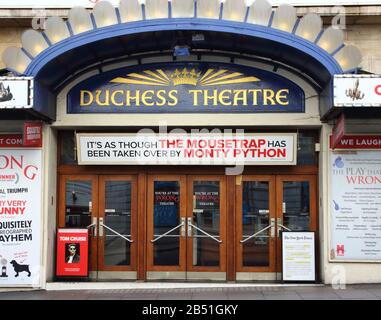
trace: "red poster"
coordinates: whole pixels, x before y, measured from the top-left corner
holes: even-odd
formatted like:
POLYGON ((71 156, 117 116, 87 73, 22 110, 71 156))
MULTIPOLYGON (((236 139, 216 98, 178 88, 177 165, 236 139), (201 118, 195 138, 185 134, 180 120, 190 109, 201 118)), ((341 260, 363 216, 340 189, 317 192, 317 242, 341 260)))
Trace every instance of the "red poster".
MULTIPOLYGON (((381 149, 381 136, 377 136, 363 135, 359 136, 349 135, 344 135, 337 143, 334 148, 337 149, 359 149, 368 150, 377 149, 381 149)), ((331 135, 330 140, 330 146, 333 150, 333 138, 331 135)))
POLYGON ((42 147, 42 122, 25 122, 24 125, 24 146, 27 147, 42 147))
POLYGON ((6 135, 0 134, 0 148, 18 148, 23 147, 23 139, 21 134, 12 134, 6 135))
POLYGON ((57 234, 57 247, 56 276, 84 277, 88 277, 88 243, 89 241, 87 229, 64 229, 58 229, 57 234))

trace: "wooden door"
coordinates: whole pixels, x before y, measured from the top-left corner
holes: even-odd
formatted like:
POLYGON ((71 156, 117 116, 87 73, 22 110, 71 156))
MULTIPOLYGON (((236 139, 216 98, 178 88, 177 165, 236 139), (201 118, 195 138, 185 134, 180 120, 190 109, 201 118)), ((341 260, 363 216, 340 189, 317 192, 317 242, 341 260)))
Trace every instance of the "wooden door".
POLYGON ((153 175, 148 177, 147 199, 147 278, 158 279, 184 278, 186 269, 186 200, 186 177, 183 175, 153 175))
POLYGON ((128 175, 112 175, 108 176, 99 176, 99 224, 98 247, 99 271, 136 271, 137 241, 137 180, 136 176, 128 175))
MULTIPOLYGON (((199 273, 206 272, 212 272, 216 274, 210 277, 215 278, 226 279, 226 199, 226 176, 216 176, 201 175, 197 176, 187 176, 188 191, 187 212, 187 272, 195 272, 199 273)), ((187 278, 191 278, 190 273, 187 278)))
POLYGON ((58 225, 59 228, 89 228, 89 245, 90 271, 96 271, 98 268, 98 253, 97 231, 96 224, 98 216, 98 180, 97 176, 91 175, 62 175, 60 178, 59 188, 58 225), (89 226, 94 225, 94 227, 89 226))
POLYGON ((255 176, 244 176, 236 188, 236 224, 237 228, 236 249, 236 264, 237 272, 275 272, 275 257, 276 249, 275 226, 276 209, 275 194, 275 176, 269 175, 255 176))
POLYGON ((316 183, 317 177, 314 175, 282 175, 277 177, 276 186, 277 202, 277 217, 276 221, 277 227, 277 271, 281 272, 281 238, 280 231, 313 231, 317 232, 317 198, 318 200, 316 183))

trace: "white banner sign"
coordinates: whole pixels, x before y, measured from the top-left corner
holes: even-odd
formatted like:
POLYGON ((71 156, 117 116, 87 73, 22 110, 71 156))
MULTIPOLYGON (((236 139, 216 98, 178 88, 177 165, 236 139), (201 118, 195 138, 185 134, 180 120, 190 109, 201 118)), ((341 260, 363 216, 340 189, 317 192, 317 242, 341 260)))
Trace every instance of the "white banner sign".
POLYGON ((33 105, 33 94, 32 96, 33 88, 33 82, 32 78, 28 78, 4 77, 0 77, 0 109, 12 108, 31 108, 33 105))
POLYGON ((159 134, 77 134, 78 160, 79 165, 190 165, 277 165, 296 165, 296 133, 262 134, 239 135, 193 134, 171 134, 167 135, 159 134))
POLYGON ((381 76, 374 76, 354 75, 349 76, 334 76, 334 106, 338 107, 375 106, 381 106, 381 76))
POLYGON ((0 287, 13 286, 40 286, 40 248, 41 244, 40 240, 41 208, 41 150, 29 149, 0 149, 0 269, 0 287))
POLYGON ((357 152, 331 152, 331 197, 330 201, 331 219, 331 250, 330 255, 332 260, 351 260, 355 261, 368 260, 381 260, 381 151, 359 151, 357 152))
MULTIPOLYGON (((0 0, 0 8, 70 8, 76 6, 93 7, 99 0, 17 0, 17 4, 9 0, 0 0)), ((324 6, 328 5, 327 1, 321 0, 268 0, 273 6, 277 6, 285 3, 298 6, 324 6)), ((380 0, 334 0, 329 3, 330 6, 337 5, 378 5, 380 0)), ((107 0, 116 6, 119 5, 119 0, 107 0)), ((248 0, 247 2, 250 4, 255 0, 248 0)))
POLYGON ((282 281, 315 281, 315 238, 313 232, 282 232, 282 281))

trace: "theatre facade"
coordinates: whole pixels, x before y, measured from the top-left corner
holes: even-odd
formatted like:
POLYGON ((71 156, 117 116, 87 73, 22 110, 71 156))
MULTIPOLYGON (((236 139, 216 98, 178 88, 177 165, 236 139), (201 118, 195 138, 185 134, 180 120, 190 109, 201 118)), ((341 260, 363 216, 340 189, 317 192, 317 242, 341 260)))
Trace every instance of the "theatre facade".
POLYGON ((43 30, 26 30, 21 37, 21 48, 11 47, 3 52, 3 63, 7 66, 0 81, 0 261, 1 266, 0 287, 45 287, 51 283, 85 278, 91 281, 208 281, 265 282, 304 281, 322 283, 379 283, 381 279, 381 120, 381 77, 360 69, 361 53, 355 46, 344 43, 344 31, 322 24, 322 19, 316 14, 302 14, 290 5, 273 6, 265 1, 210 0, 204 1, 182 0, 123 0, 119 3, 99 2, 92 8, 75 7, 66 12, 63 19, 56 15, 48 18, 43 30), (60 250, 77 251, 78 258, 63 254, 60 250))

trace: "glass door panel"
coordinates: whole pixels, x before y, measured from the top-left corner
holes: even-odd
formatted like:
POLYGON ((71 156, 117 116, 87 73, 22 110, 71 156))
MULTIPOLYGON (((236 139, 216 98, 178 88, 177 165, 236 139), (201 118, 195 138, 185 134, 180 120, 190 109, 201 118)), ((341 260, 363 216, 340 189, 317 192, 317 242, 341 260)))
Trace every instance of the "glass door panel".
POLYGON ((186 223, 185 219, 186 207, 186 194, 185 189, 186 185, 184 176, 149 176, 148 181, 147 220, 147 242, 148 246, 147 253, 147 271, 151 272, 156 272, 155 279, 160 279, 161 275, 165 278, 171 278, 171 275, 164 273, 171 271, 185 271, 185 251, 186 223))
POLYGON ((282 204, 283 222, 284 227, 289 229, 293 231, 309 231, 310 227, 310 187, 308 181, 283 181, 283 200, 282 204))
POLYGON ((188 270, 209 271, 225 271, 226 258, 225 247, 226 218, 225 213, 226 199, 224 177, 216 177, 203 176, 199 177, 188 177, 188 190, 189 194, 188 203, 187 233, 188 239, 188 270))
POLYGON ((85 228, 91 224, 92 198, 92 181, 67 180, 65 184, 65 227, 70 228, 85 228))
POLYGON ((188 228, 193 231, 190 235, 193 239, 193 257, 192 262, 193 266, 219 266, 220 262, 220 207, 220 185, 219 181, 193 181, 193 216, 188 219, 188 228))
POLYGON ((275 234, 275 205, 274 201, 275 193, 275 187, 274 178, 270 176, 244 176, 237 189, 237 213, 236 217, 237 229, 237 271, 261 271, 265 272, 274 270, 275 234))
POLYGON ((98 266, 98 258, 97 227, 98 205, 98 180, 96 176, 86 176, 78 175, 74 176, 66 175, 62 175, 60 179, 59 202, 58 206, 59 210, 58 225, 59 228, 87 228, 89 231, 89 238, 90 270, 93 271, 97 270, 98 266))
POLYGON ((154 210, 153 214, 154 224, 154 238, 152 241, 154 254, 153 265, 176 266, 180 264, 180 229, 185 227, 184 226, 180 216, 180 185, 179 181, 154 181, 154 210))
POLYGON ((296 175, 292 176, 277 176, 277 233, 277 270, 281 271, 281 238, 280 231, 317 231, 317 199, 316 176, 306 175, 296 175))
POLYGON ((137 213, 137 191, 136 178, 133 176, 100 176, 100 207, 99 226, 100 270, 105 271, 131 271, 135 270, 136 227, 137 213))

